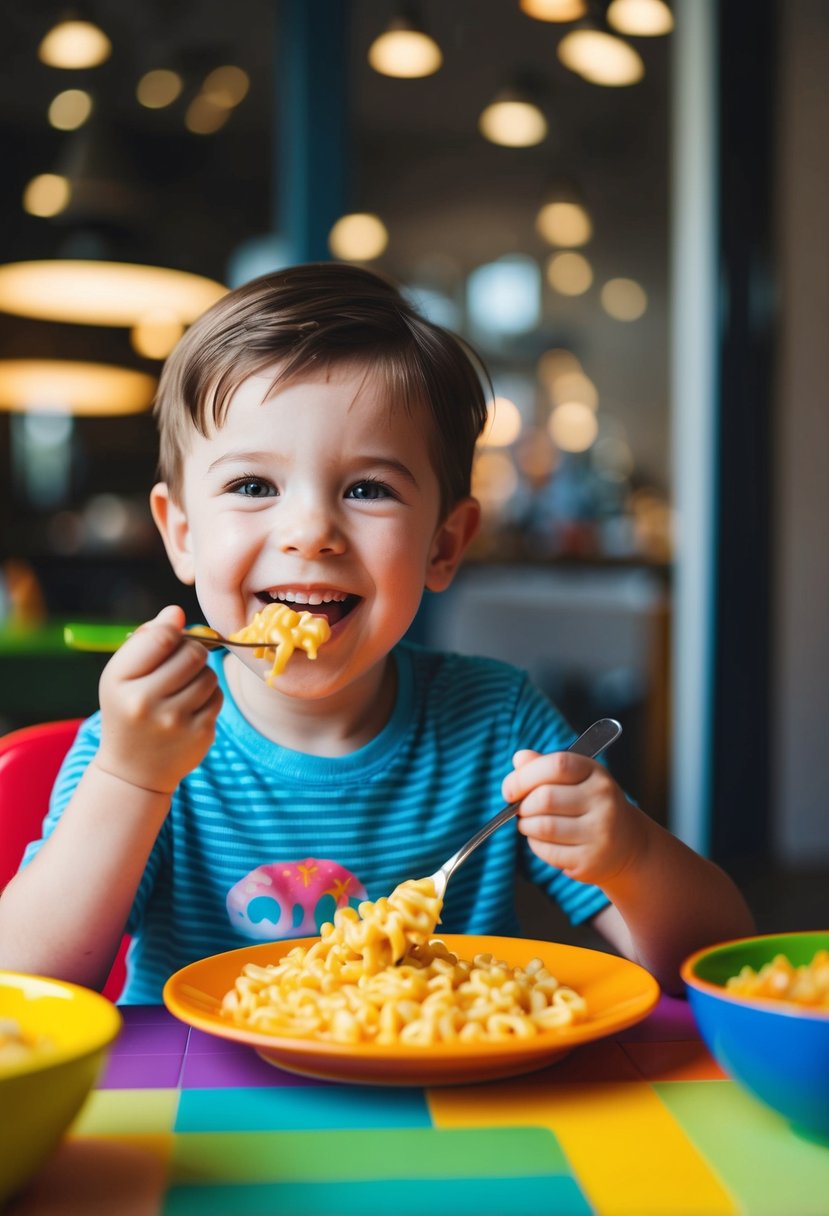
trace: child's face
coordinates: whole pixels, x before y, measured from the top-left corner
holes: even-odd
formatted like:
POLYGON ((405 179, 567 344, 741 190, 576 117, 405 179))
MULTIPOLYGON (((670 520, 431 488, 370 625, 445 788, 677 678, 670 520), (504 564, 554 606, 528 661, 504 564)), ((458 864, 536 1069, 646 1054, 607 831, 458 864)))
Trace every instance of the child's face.
POLYGON ((373 380, 359 368, 336 368, 315 378, 303 378, 264 400, 274 372, 247 378, 233 395, 223 425, 204 437, 193 431, 183 463, 182 502, 173 502, 162 484, 153 490, 152 507, 176 573, 185 583, 194 583, 207 622, 225 636, 241 627, 274 598, 327 615, 333 633, 314 663, 295 657, 277 682, 279 691, 317 697, 339 690, 378 666, 413 621, 424 587, 439 591, 447 587, 479 521, 477 503, 467 498, 441 520, 439 484, 429 454, 427 412, 391 408, 373 380))

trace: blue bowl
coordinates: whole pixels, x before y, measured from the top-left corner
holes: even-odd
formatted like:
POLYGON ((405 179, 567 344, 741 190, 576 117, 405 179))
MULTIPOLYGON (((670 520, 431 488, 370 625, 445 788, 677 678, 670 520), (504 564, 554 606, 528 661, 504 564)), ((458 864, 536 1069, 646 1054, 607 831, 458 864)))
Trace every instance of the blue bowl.
POLYGON ((681 967, 688 993, 689 1001, 704 1041, 722 1069, 759 1099, 787 1119, 798 1133, 829 1143, 829 1012, 774 999, 738 996, 725 989, 726 980, 747 965, 756 971, 782 953, 796 966, 810 962, 819 949, 829 949, 829 931, 808 931, 752 937, 717 945, 692 954, 681 967))

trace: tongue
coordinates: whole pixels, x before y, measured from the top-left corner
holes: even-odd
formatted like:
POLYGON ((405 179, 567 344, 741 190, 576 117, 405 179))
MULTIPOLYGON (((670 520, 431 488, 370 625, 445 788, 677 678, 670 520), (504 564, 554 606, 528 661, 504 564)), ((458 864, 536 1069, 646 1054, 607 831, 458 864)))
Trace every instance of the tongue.
POLYGON ((310 604, 290 603, 286 605, 300 613, 307 611, 315 615, 323 616, 327 619, 329 626, 333 627, 337 623, 349 612, 354 605, 352 601, 347 600, 342 602, 329 602, 312 605, 310 604))
POLYGON ((321 615, 326 617, 329 625, 333 627, 345 614, 345 604, 341 602, 332 602, 309 606, 307 610, 316 615, 321 615))

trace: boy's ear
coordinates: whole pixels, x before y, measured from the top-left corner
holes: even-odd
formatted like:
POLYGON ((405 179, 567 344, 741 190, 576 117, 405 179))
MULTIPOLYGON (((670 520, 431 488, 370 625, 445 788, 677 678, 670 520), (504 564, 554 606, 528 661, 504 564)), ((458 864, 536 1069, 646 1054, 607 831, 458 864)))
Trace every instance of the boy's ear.
POLYGON ((182 583, 192 586, 195 582, 195 570, 190 545, 190 532, 184 508, 171 496, 167 483, 157 483, 150 492, 150 505, 153 518, 163 540, 167 554, 174 572, 182 583))
POLYGON ((465 552, 479 530, 481 517, 481 509, 478 500, 472 497, 467 497, 460 500, 452 509, 444 521, 438 526, 433 540, 426 572, 425 587, 432 591, 443 591, 450 585, 465 552))

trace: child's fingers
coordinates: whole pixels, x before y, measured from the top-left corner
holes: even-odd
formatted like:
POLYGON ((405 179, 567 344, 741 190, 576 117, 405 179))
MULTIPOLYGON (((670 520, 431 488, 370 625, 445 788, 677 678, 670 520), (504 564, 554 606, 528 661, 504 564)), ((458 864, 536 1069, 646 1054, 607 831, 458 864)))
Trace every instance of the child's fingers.
MULTIPOLYGON (((165 714, 179 717, 184 720, 199 712, 211 699, 218 686, 218 679, 212 668, 202 666, 192 677, 176 681, 169 681, 171 686, 166 690, 155 687, 156 701, 163 706, 165 714)), ((175 661, 180 658, 176 654, 175 661)), ((200 656, 196 656, 200 662, 200 656)))
POLYGON ((528 843, 534 854, 549 865, 569 876, 578 878, 582 865, 582 850, 579 845, 554 843, 536 838, 531 838, 528 843))
POLYGON ((513 764, 516 769, 522 767, 534 759, 539 757, 542 753, 528 749, 521 749, 514 754, 513 758, 513 764))
POLYGON ((518 818, 517 823, 519 832, 529 838, 549 843, 564 845, 573 845, 585 843, 586 834, 582 816, 577 813, 534 813, 526 814, 522 811, 518 818))
POLYGON ((120 678, 137 679, 154 671, 180 647, 184 647, 186 640, 180 635, 185 619, 182 610, 173 605, 162 610, 156 618, 141 625, 113 656, 109 665, 120 678))
POLYGON ((194 717, 196 720, 203 719, 216 718, 223 704, 223 693, 216 680, 215 685, 205 701, 195 712, 194 717))
POLYGON ((531 819, 541 816, 559 816, 568 818, 583 815, 588 806, 585 796, 585 787, 583 783, 567 785, 560 783, 554 784, 545 782, 530 790, 520 802, 519 813, 520 820, 531 819))
POLYGON ((522 760, 505 779, 502 788, 505 799, 510 802, 523 800, 533 789, 541 785, 576 785, 588 779, 595 767, 595 761, 576 753, 566 751, 540 755, 533 753, 516 753, 516 761, 522 760))

